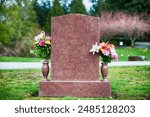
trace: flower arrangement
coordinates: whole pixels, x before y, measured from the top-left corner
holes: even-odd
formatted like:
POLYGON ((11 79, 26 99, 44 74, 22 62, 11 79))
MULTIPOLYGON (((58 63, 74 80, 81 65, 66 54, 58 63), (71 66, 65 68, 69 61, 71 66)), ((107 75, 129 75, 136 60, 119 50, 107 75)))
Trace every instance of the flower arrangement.
POLYGON ((50 57, 50 53, 51 45, 50 36, 46 36, 44 31, 41 32, 41 33, 34 37, 34 42, 35 40, 34 44, 35 50, 34 52, 37 57, 44 59, 49 59, 50 57))
POLYGON ((97 53, 101 56, 103 62, 107 64, 111 62, 112 59, 114 59, 114 61, 118 61, 118 56, 116 52, 115 47, 113 44, 109 44, 107 41, 107 43, 101 42, 103 43, 98 43, 100 44, 96 43, 97 44, 93 45, 91 50, 89 51, 93 53, 93 56, 96 52, 97 53))

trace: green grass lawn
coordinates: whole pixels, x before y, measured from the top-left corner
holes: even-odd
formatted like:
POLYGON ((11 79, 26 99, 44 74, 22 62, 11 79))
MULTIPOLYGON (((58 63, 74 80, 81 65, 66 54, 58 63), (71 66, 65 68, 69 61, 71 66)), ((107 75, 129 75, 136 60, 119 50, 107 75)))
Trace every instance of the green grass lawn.
POLYGON ((39 58, 33 58, 19 57, 10 57, 4 56, 0 56, 0 62, 38 62, 42 60, 39 58))
MULTIPOLYGON (((119 61, 128 61, 128 56, 130 55, 145 56, 149 61, 150 59, 150 49, 138 48, 131 48, 127 47, 129 48, 118 48, 116 49, 119 57, 119 61)), ((0 56, 0 62, 38 62, 42 59, 38 58, 29 58, 15 57, 10 57, 0 56)))
POLYGON ((119 60, 120 61, 128 61, 128 56, 144 56, 148 59, 146 60, 150 60, 150 47, 149 49, 147 48, 148 49, 142 48, 133 48, 127 47, 129 48, 116 48, 118 54, 119 60))
MULTIPOLYGON (((110 98, 87 98, 67 97, 39 97, 38 94, 38 82, 42 79, 41 70, 0 70, 0 99, 5 99, 3 100, 9 99, 30 100, 34 99, 39 100, 43 99, 54 100, 74 100, 78 99, 83 100, 92 99, 97 100, 102 99, 106 99, 108 100, 110 98)), ((150 66, 134 66, 130 67, 110 67, 109 70, 109 74, 108 79, 110 80, 112 89, 112 99, 117 100, 125 100, 130 99, 136 100, 142 99, 140 100, 150 99, 150 66)), ((100 78, 101 80, 101 75, 100 78)))

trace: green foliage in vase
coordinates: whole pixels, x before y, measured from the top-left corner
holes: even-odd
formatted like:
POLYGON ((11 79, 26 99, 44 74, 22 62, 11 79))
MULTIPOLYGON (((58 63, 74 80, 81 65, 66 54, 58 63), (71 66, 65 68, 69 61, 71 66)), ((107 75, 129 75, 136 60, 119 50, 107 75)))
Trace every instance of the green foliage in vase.
POLYGON ((50 53, 51 55, 50 51, 51 47, 49 44, 45 44, 42 48, 41 46, 37 44, 36 47, 35 51, 34 51, 36 56, 43 59, 50 59, 50 53))
POLYGON ((101 61, 102 61, 106 64, 111 63, 111 59, 112 61, 113 59, 110 55, 108 56, 105 55, 101 52, 100 51, 101 61))

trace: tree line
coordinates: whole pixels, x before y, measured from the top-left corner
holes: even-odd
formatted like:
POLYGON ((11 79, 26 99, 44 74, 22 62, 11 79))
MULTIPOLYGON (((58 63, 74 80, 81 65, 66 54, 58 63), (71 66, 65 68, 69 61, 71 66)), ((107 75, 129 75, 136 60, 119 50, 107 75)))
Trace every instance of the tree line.
POLYGON ((106 11, 113 13, 120 11, 122 11, 131 14, 149 14, 150 12, 150 7, 149 9, 150 3, 148 0, 110 0, 89 0, 92 4, 92 8, 91 6, 90 11, 87 11, 84 4, 83 5, 83 0, 71 0, 71 3, 70 0, 55 0, 52 2, 49 1, 51 0, 46 0, 41 3, 38 2, 38 0, 35 0, 35 5, 34 3, 35 10, 37 14, 37 18, 40 25, 43 29, 49 32, 50 30, 50 18, 54 16, 58 16, 71 13, 77 13, 90 15, 97 16, 101 16, 102 13, 106 11), (52 3, 54 4, 51 4, 52 3))
POLYGON ((143 18, 147 19, 146 15, 150 13, 150 1, 148 0, 94 0, 89 0, 92 4, 92 6, 89 11, 87 11, 84 4, 83 5, 83 0, 0 0, 0 55, 26 56, 31 56, 30 51, 30 47, 31 49, 33 41, 32 39, 40 30, 44 30, 46 33, 50 35, 51 29, 51 17, 56 16, 60 16, 66 14, 73 13, 77 13, 95 16, 102 16, 102 15, 104 11, 108 11, 112 14, 116 12, 121 11, 125 12, 129 14, 136 14, 140 15, 144 13, 143 18))

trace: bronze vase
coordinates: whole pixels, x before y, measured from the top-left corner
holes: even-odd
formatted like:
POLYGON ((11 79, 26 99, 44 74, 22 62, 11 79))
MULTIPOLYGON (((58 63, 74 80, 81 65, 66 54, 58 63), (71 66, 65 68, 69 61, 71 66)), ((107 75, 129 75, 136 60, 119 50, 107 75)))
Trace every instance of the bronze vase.
POLYGON ((43 60, 42 72, 44 80, 48 80, 49 68, 49 61, 46 59, 43 60))
POLYGON ((108 64, 103 62, 102 63, 101 68, 101 72, 103 80, 104 81, 109 81, 107 80, 108 70, 108 64))

